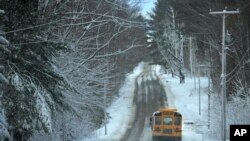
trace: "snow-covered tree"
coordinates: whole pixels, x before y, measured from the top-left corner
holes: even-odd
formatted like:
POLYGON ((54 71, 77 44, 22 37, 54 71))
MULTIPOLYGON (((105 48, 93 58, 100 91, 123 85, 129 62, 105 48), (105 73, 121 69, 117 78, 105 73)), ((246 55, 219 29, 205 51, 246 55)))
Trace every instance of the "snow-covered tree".
MULTIPOLYGON (((3 87, 3 106, 6 112, 6 118, 8 123, 11 136, 18 140, 26 140, 35 132, 38 137, 39 133, 35 131, 43 130, 41 134, 52 133, 48 138, 58 140, 65 139, 66 134, 71 134, 74 138, 80 135, 86 135, 81 133, 82 129, 92 130, 100 126, 103 122, 104 111, 103 96, 105 90, 107 94, 107 102, 109 103, 115 93, 114 90, 119 87, 114 80, 115 76, 119 77, 134 66, 126 64, 126 60, 134 61, 133 54, 137 53, 143 54, 143 49, 138 50, 137 47, 143 47, 144 31, 144 26, 142 19, 137 10, 131 8, 126 1, 120 1, 114 0, 104 1, 100 0, 96 1, 89 0, 61 1, 37 0, 32 2, 15 0, 16 1, 0 1, 1 8, 5 10, 6 12, 2 22, 5 36, 8 44, 1 48, 1 65, 3 69, 1 77, 4 83, 3 87), (77 128, 73 125, 82 125, 77 128)), ((137 55, 137 60, 142 59, 137 55)))
MULTIPOLYGON (((195 51, 196 55, 197 64, 211 65, 211 75, 214 93, 216 91, 215 99, 220 100, 222 96, 220 92, 221 86, 221 66, 222 62, 221 57, 221 52, 222 20, 220 16, 209 14, 209 10, 214 11, 220 11, 224 10, 233 11, 239 8, 240 12, 239 14, 228 15, 225 20, 226 34, 226 43, 227 51, 226 49, 227 58, 226 65, 227 101, 228 117, 227 124, 235 123, 235 119, 239 119, 238 115, 232 116, 233 111, 240 111, 242 108, 242 116, 246 117, 247 109, 249 101, 249 75, 250 77, 249 64, 249 9, 248 1, 214 0, 205 1, 197 0, 158 0, 159 5, 156 4, 156 8, 165 7, 160 10, 155 9, 154 13, 158 13, 156 15, 152 14, 153 19, 155 20, 157 16, 161 16, 159 22, 154 23, 152 27, 161 32, 154 32, 159 33, 164 31, 164 26, 155 26, 158 24, 167 24, 176 23, 180 27, 175 27, 175 31, 182 34, 187 37, 194 37, 194 41, 197 47, 195 51), (177 12, 175 22, 171 21, 164 21, 161 19, 166 19, 169 15, 173 15, 171 11, 168 7, 173 7, 177 12), (240 106, 234 106, 238 104, 240 106)), ((218 108, 222 101, 216 101, 213 106, 217 108, 212 112, 217 112, 214 116, 215 120, 219 121, 216 117, 219 113, 220 109, 218 108)), ((215 125, 211 131, 213 132, 217 132, 216 136, 218 137, 220 133, 218 123, 214 123, 215 125)), ((162 32, 159 36, 162 42, 164 35, 162 32)), ((167 36, 171 37, 172 36, 171 32, 167 32, 167 36)), ((241 120, 246 123, 249 121, 241 119, 241 120)), ((169 45, 172 41, 167 41, 169 45)))
POLYGON ((44 130, 50 134, 52 131, 52 126, 51 122, 52 118, 52 113, 55 109, 59 110, 70 109, 68 104, 64 102, 66 93, 62 92, 66 90, 73 89, 66 80, 64 76, 56 68, 52 59, 57 54, 56 51, 64 48, 63 44, 59 42, 50 40, 48 41, 44 36, 45 31, 43 26, 38 24, 40 21, 38 15, 37 7, 38 1, 16 1, 0 1, 1 8, 5 10, 4 18, 2 18, 1 27, 5 32, 1 32, 0 57, 0 62, 1 70, 0 74, 1 80, 1 101, 4 108, 10 134, 15 140, 25 140, 29 138, 36 129, 37 125, 41 124, 44 130))
POLYGON ((153 44, 155 44, 150 46, 153 47, 153 46, 157 47, 162 57, 159 58, 165 58, 156 62, 160 62, 161 64, 165 64, 161 62, 165 62, 166 66, 167 67, 172 70, 172 72, 178 73, 178 69, 183 69, 183 60, 181 52, 181 46, 183 46, 184 38, 183 33, 178 30, 182 27, 182 23, 178 19, 180 14, 174 1, 168 0, 169 1, 162 0, 158 0, 156 3, 155 10, 154 8, 153 13, 150 14, 151 19, 149 21, 149 30, 150 30, 149 34, 153 44))
POLYGON ((54 14, 55 18, 63 19, 56 30, 51 31, 56 38, 63 41, 70 46, 71 50, 66 52, 61 52, 60 57, 56 58, 59 67, 70 82, 77 90, 79 97, 67 97, 71 104, 78 109, 78 114, 82 116, 85 127, 78 127, 85 129, 86 133, 78 132, 83 130, 80 130, 71 126, 79 123, 71 122, 79 120, 68 120, 78 118, 76 117, 67 117, 67 119, 61 119, 69 122, 72 124, 67 124, 67 132, 71 132, 75 136, 81 135, 86 136, 90 134, 87 131, 92 131, 103 124, 104 116, 104 107, 109 105, 120 85, 121 81, 119 78, 124 78, 123 73, 129 70, 126 69, 133 67, 126 65, 129 63, 125 60, 131 60, 136 61, 135 53, 143 53, 142 50, 137 50, 138 47, 143 47, 143 43, 144 27, 139 15, 136 18, 136 12, 130 12, 130 9, 126 3, 122 1, 100 1, 96 2, 90 1, 73 1, 65 3, 58 10, 61 15, 54 14), (107 95, 107 105, 104 105, 104 95, 105 91, 107 95))
MULTIPOLYGON (((8 127, 8 123, 6 121, 5 111, 2 104, 3 100, 2 101, 3 91, 3 86, 4 84, 8 84, 9 83, 7 79, 2 73, 2 72, 4 68, 4 67, 0 62, 0 137, 1 141, 2 141, 7 138, 9 137, 8 127)), ((0 27, 0 49, 0 50, 4 50, 8 51, 7 47, 5 46, 9 44, 9 41, 2 35, 1 34, 3 32, 0 27)), ((4 11, 0 9, 0 16, 5 13, 4 11)), ((1 59, 0 61, 2 61, 1 59)))
POLYGON ((1 109, 0 114, 0 140, 3 141, 5 141, 3 140, 9 138, 8 125, 7 121, 6 123, 6 118, 4 112, 4 108, 3 110, 2 106, 0 106, 0 111, 1 109))

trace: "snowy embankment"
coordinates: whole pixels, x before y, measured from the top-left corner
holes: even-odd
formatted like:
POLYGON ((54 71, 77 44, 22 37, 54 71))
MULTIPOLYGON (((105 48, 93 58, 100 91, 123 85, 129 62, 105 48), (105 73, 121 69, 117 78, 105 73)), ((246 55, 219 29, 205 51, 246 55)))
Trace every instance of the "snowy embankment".
POLYGON ((123 136, 126 131, 128 125, 134 112, 132 104, 133 104, 133 100, 135 85, 135 81, 136 79, 140 74, 143 71, 144 65, 143 61, 142 63, 139 63, 137 67, 136 66, 132 73, 127 74, 126 79, 123 86, 119 91, 119 97, 112 103, 110 107, 107 108, 107 112, 111 118, 109 120, 107 124, 107 133, 105 136, 105 126, 95 131, 95 137, 94 137, 90 139, 85 139, 81 141, 117 141, 123 136))
POLYGON ((183 118, 183 126, 182 141, 204 141, 204 137, 203 134, 206 134, 208 121, 207 120, 207 100, 208 94, 207 96, 208 79, 204 77, 194 79, 188 78, 185 79, 185 83, 181 84, 180 83, 179 77, 175 76, 176 77, 172 77, 171 74, 167 74, 161 73, 160 68, 160 66, 156 66, 157 74, 159 77, 163 86, 165 87, 165 89, 168 99, 168 103, 170 107, 175 107, 182 114, 183 118), (200 85, 200 89, 199 91, 199 87, 200 85), (199 97, 200 94, 200 98, 199 97))
MULTIPOLYGON (((176 107, 183 116, 183 139, 182 141, 205 141, 203 134, 206 134, 207 130, 207 89, 208 83, 207 78, 201 77, 200 80, 200 115, 199 112, 199 80, 197 76, 195 84, 194 79, 186 78, 184 84, 179 84, 179 77, 172 78, 170 74, 166 74, 162 73, 160 65, 156 65, 152 66, 152 70, 155 70, 158 77, 160 78, 161 84, 164 87, 167 94, 168 102, 169 107, 176 107), (192 124, 184 124, 186 121, 192 124)), ((133 98, 135 82, 136 79, 144 69, 144 63, 140 63, 134 70, 133 72, 127 75, 126 80, 123 86, 119 92, 119 96, 111 105, 107 110, 111 118, 107 126, 107 135, 105 135, 105 128, 104 126, 96 131, 95 132, 95 136, 91 139, 85 139, 81 141, 118 141, 124 134, 131 120, 131 117, 133 117, 134 111, 132 104, 133 104, 133 98)))

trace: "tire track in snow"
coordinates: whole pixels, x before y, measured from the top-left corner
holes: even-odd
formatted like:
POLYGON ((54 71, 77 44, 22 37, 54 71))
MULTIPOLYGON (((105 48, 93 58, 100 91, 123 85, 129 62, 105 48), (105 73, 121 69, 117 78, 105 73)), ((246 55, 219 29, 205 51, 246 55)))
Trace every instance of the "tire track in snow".
POLYGON ((164 89, 159 81, 159 79, 154 71, 152 71, 150 66, 147 67, 143 69, 145 70, 137 77, 135 81, 137 82, 135 87, 133 104, 135 109, 135 113, 134 118, 131 125, 127 130, 121 141, 151 141, 151 130, 149 124, 149 118, 153 112, 159 109, 160 108, 167 106, 166 104, 165 106, 167 99, 166 94, 164 89))

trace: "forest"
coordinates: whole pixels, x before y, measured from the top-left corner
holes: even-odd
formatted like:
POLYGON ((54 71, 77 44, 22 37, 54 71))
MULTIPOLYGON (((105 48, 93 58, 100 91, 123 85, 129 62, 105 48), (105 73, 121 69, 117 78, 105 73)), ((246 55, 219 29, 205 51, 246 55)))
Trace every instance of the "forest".
POLYGON ((208 105, 208 113, 211 113, 211 128, 205 135, 216 140, 222 136, 224 139, 229 138, 229 125, 234 124, 249 124, 249 117, 250 79, 250 62, 249 31, 250 23, 249 19, 250 11, 249 12, 250 2, 246 0, 236 1, 238 0, 211 0, 207 1, 197 0, 157 0, 155 7, 150 15, 147 28, 148 47, 151 55, 155 62, 164 66, 173 76, 177 76, 183 73, 190 78, 194 77, 207 76, 211 81, 208 90, 208 105), (222 15, 227 12, 232 14, 222 15), (224 26, 225 31, 222 30, 224 26))
POLYGON ((249 0, 211 0, 207 1, 197 0, 157 0, 149 19, 144 18, 140 13, 142 0, 21 0, 0 0, 0 140, 20 141, 33 140, 74 140, 90 136, 92 131, 103 125, 105 107, 109 106, 115 98, 126 76, 139 62, 144 61, 162 65, 174 75, 178 75, 179 71, 185 72, 185 75, 191 77, 197 74, 197 66, 202 65, 208 69, 203 69, 202 74, 211 77, 212 83, 212 94, 220 94, 221 83, 222 19, 220 15, 213 15, 208 12, 226 10, 230 11, 239 10, 239 14, 227 15, 225 22, 226 30, 225 45, 227 49, 226 74, 227 100, 231 101, 234 97, 238 97, 246 101, 249 100, 250 90, 250 49, 249 51, 250 4, 249 0))
POLYGON ((144 25, 143 17, 139 14, 138 1, 102 0, 98 0, 94 1, 90 0, 32 0, 0 0, 0 83, 0 107, 1 111, 0 116, 0 138, 20 141, 29 140, 38 140, 40 136, 44 136, 40 140, 45 140, 47 134, 47 140, 71 140, 89 135, 91 131, 101 126, 104 118, 104 107, 108 106, 116 94, 127 72, 131 71, 136 64, 145 57, 144 53, 146 49, 143 48, 146 40, 145 35, 146 29, 144 25), (107 104, 104 106, 104 92, 106 96, 107 104))
POLYGON ((190 74, 197 73, 197 66, 202 65, 207 66, 211 76, 213 88, 218 93, 220 89, 221 62, 222 45, 222 15, 213 15, 209 13, 215 11, 217 12, 225 10, 228 11, 239 11, 239 14, 227 14, 225 20, 225 44, 227 57, 226 64, 227 90, 227 96, 229 97, 238 94, 242 97, 247 97, 249 94, 250 79, 249 66, 250 53, 249 50, 249 9, 250 3, 245 0, 240 1, 234 0, 212 0, 208 1, 190 0, 159 0, 156 2, 156 6, 150 17, 148 29, 148 38, 150 41, 147 46, 152 49, 151 54, 156 62, 163 64, 168 68, 173 70, 184 69, 190 74), (160 54, 165 57, 157 57, 160 54))

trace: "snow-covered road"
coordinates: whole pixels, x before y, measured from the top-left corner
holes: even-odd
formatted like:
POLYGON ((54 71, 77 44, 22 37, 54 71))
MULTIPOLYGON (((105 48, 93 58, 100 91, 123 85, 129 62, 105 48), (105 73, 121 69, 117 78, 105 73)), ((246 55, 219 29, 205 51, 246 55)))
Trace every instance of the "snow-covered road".
POLYGON ((151 66, 147 65, 148 66, 144 66, 144 69, 142 73, 137 77, 135 87, 133 103, 133 107, 135 107, 135 111, 134 116, 129 118, 132 119, 132 123, 127 130, 125 134, 120 140, 121 141, 151 141, 151 134, 149 123, 149 118, 153 112, 167 105, 167 98, 164 90, 160 83, 158 78, 156 75, 155 70, 152 70, 151 66))
POLYGON ((203 103, 201 106, 202 113, 199 116, 198 109, 198 93, 194 89, 193 80, 187 78, 185 84, 179 84, 179 79, 170 77, 170 75, 161 73, 161 66, 152 66, 141 64, 136 68, 135 68, 134 72, 128 75, 124 87, 121 88, 120 93, 120 97, 108 108, 111 118, 108 125, 108 134, 104 136, 104 127, 96 131, 96 136, 91 139, 87 139, 87 141, 151 141, 151 131, 150 127, 148 123, 148 119, 151 113, 161 107, 165 106, 176 107, 183 116, 183 128, 182 141, 202 141, 202 131, 197 130, 197 126, 196 123, 199 122, 204 121, 206 116, 206 103, 207 101, 206 96, 204 89, 206 87, 207 81, 205 78, 201 78, 201 98, 201 103, 203 103), (184 124, 185 121, 190 121, 194 124, 184 124), (149 101, 154 99, 157 102, 155 102, 149 101), (153 96, 152 93, 159 93, 153 96))

